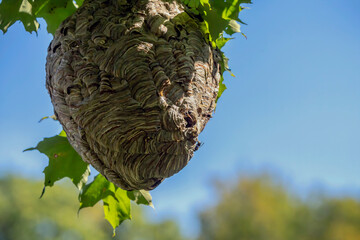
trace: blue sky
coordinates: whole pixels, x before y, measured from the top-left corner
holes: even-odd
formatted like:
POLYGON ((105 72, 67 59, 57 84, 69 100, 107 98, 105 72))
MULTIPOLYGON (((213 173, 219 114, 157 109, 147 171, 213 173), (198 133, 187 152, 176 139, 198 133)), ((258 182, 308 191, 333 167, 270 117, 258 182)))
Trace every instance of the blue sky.
MULTIPOLYGON (((216 199, 210 182, 215 178, 224 179, 234 179, 245 174, 266 170, 277 173, 296 191, 303 193, 320 186, 335 194, 360 195, 360 1, 355 0, 339 1, 332 0, 274 1, 258 0, 239 16, 249 25, 241 27, 247 36, 247 41, 240 34, 223 49, 230 60, 230 65, 236 78, 226 76, 227 89, 219 101, 216 112, 199 139, 205 143, 183 171, 167 180, 152 192, 157 211, 149 213, 150 218, 155 219, 171 216, 178 218, 186 232, 196 232, 198 228, 195 219, 198 210, 214 203, 216 199)), ((17 173, 39 179, 43 178, 42 171, 46 163, 46 158, 36 152, 21 153, 23 149, 34 146, 44 137, 53 136, 62 130, 59 124, 51 120, 38 123, 38 119, 52 114, 52 107, 45 88, 45 67, 46 49, 52 37, 45 32, 45 24, 41 21, 42 25, 38 35, 26 33, 19 22, 10 28, 8 33, 0 36, 0 130, 2 134, 0 148, 0 174, 17 173)))

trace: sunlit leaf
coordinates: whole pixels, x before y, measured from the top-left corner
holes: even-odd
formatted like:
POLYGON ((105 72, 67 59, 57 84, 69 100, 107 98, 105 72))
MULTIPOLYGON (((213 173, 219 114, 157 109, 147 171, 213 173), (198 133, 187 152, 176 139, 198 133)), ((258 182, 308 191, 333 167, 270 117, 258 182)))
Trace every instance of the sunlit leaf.
POLYGON ((77 152, 73 148, 69 143, 66 137, 65 132, 62 131, 59 135, 49 138, 44 138, 44 140, 38 143, 38 145, 34 148, 30 148, 23 151, 37 150, 47 156, 49 160, 49 164, 44 170, 45 178, 44 187, 53 186, 55 182, 60 180, 66 177, 71 179, 71 180, 80 191, 84 185, 87 181, 90 171, 89 165, 83 161, 77 152))
POLYGON ((233 1, 225 0, 211 0, 209 1, 201 1, 201 5, 199 7, 200 12, 205 22, 207 22, 210 34, 210 40, 215 41, 219 38, 224 31, 230 35, 237 32, 240 32, 240 25, 236 22, 241 22, 238 16, 242 8, 239 4, 246 3, 251 3, 251 0, 231 0, 233 1))
MULTIPOLYGON (((239 19, 239 13, 245 8, 239 5, 244 3, 249 4, 251 3, 251 0, 200 0, 198 5, 191 0, 182 0, 191 9, 193 13, 199 12, 199 14, 204 21, 200 24, 200 28, 204 34, 208 39, 213 47, 221 49, 231 38, 224 38, 224 33, 230 35, 241 32, 239 23, 246 24, 239 19)), ((222 94, 226 87, 222 80, 224 80, 223 75, 225 71, 229 72, 231 76, 235 76, 228 67, 228 60, 222 52, 221 71, 222 76, 219 85, 219 90, 216 102, 222 94)), ((246 35, 242 33, 242 34, 246 39, 246 35)))
POLYGON ((224 48, 224 45, 230 40, 234 38, 226 38, 222 36, 217 39, 216 40, 216 45, 220 50, 223 46, 224 48))
POLYGON ((74 0, 3 0, 0 4, 0 29, 5 33, 11 25, 18 21, 22 22, 24 26, 26 31, 30 32, 36 32, 39 28, 38 18, 43 18, 47 24, 47 28, 48 32, 54 34, 59 25, 63 21, 75 11, 77 7, 81 5, 83 1, 81 0, 77 0, 75 5, 74 0))
POLYGON ((115 186, 110 182, 102 175, 98 174, 90 184, 85 185, 79 195, 79 199, 80 205, 79 210, 83 208, 90 207, 94 206, 97 203, 101 200, 109 195, 111 195, 115 196, 115 186))
POLYGON ((222 18, 221 16, 221 12, 220 11, 219 13, 217 9, 212 8, 212 6, 208 4, 205 4, 202 8, 203 16, 202 16, 208 27, 209 28, 210 38, 211 41, 216 41, 216 40, 225 29, 228 25, 228 20, 222 18))
POLYGON ((131 208, 130 203, 130 199, 127 194, 127 191, 123 190, 119 188, 116 188, 115 195, 116 196, 110 195, 106 196, 103 200, 103 205, 105 217, 106 220, 110 223, 114 230, 114 236, 115 234, 115 230, 123 221, 127 219, 131 219, 131 215, 130 212, 131 208))
MULTIPOLYGON (((41 7, 40 9, 40 6, 35 14, 36 19, 37 18, 42 18, 46 21, 47 25, 47 31, 50 33, 54 34, 57 28, 58 28, 62 21, 63 21, 69 16, 75 12, 76 8, 75 3, 71 0, 49 0, 51 1, 46 1, 41 7)), ((35 3, 37 2, 39 1, 35 1, 35 3)))
POLYGON ((219 84, 219 89, 216 101, 217 102, 219 98, 220 98, 222 94, 227 88, 225 84, 223 83, 224 79, 222 76, 219 84))
POLYGON ((5 34, 9 27, 17 21, 21 21, 24 26, 26 31, 30 32, 37 31, 39 27, 39 23, 37 22, 35 17, 33 14, 32 2, 25 0, 3 0, 0 4, 0 28, 5 34))

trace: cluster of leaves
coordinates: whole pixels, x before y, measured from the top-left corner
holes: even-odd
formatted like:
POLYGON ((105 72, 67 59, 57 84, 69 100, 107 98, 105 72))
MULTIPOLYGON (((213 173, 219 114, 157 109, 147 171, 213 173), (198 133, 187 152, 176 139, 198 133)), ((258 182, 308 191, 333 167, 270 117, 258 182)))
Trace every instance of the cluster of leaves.
POLYGON ((37 19, 42 18, 46 21, 47 25, 47 32, 54 34, 56 30, 62 21, 72 14, 83 2, 83 0, 75 0, 77 1, 69 0, 2 0, 0 7, 0 29, 5 33, 7 32, 8 28, 16 22, 19 21, 23 23, 25 30, 31 33, 38 31, 40 25, 37 19))
POLYGON ((131 200, 139 204, 149 205, 153 207, 151 194, 145 190, 127 191, 123 190, 117 187, 100 174, 95 177, 93 181, 87 184, 88 178, 90 174, 90 168, 88 164, 84 162, 78 154, 72 147, 67 140, 64 130, 58 135, 50 138, 46 138, 35 147, 23 151, 37 150, 47 156, 49 160, 49 164, 43 171, 45 175, 44 187, 41 196, 45 193, 45 189, 54 185, 55 182, 67 177, 70 178, 79 191, 79 200, 80 204, 79 211, 84 208, 88 207, 92 207, 102 200, 105 217, 109 222, 115 231, 116 227, 120 225, 125 219, 131 219, 131 209, 130 202, 131 200))
MULTIPOLYGON (((239 19, 239 13, 246 8, 240 5, 243 4, 250 4, 252 0, 182 0, 189 8, 191 13, 200 16, 203 21, 202 31, 207 35, 209 41, 215 49, 216 48, 221 49, 227 42, 233 38, 224 36, 225 34, 229 36, 233 35, 235 33, 241 33, 240 28, 240 24, 246 24, 239 19)), ((219 91, 217 99, 221 96, 226 87, 223 81, 224 81, 223 72, 228 71, 233 77, 234 75, 229 68, 228 63, 228 59, 221 50, 220 50, 222 59, 221 64, 221 79, 219 87, 219 91)), ((242 33, 245 38, 247 36, 242 33)))

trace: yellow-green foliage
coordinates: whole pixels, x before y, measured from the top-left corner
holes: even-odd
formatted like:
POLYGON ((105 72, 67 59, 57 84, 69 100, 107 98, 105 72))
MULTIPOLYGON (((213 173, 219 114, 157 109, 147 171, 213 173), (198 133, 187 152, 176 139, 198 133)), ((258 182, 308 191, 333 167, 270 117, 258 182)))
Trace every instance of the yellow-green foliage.
POLYGON ((112 229, 111 225, 103 220, 104 213, 100 203, 91 208, 84 209, 77 215, 79 204, 77 200, 77 191, 69 184, 57 184, 54 188, 50 190, 40 199, 39 198, 43 185, 41 182, 12 177, 0 178, 0 239, 3 240, 92 240, 115 240, 119 239, 134 240, 140 239, 153 240, 166 240, 171 239, 176 240, 185 239, 181 234, 177 225, 172 221, 165 221, 157 223, 151 223, 143 216, 140 208, 133 205, 133 215, 136 220, 132 221, 127 221, 118 228, 116 236, 112 238, 112 229))
POLYGON ((360 239, 360 200, 352 198, 332 198, 325 196, 319 196, 315 198, 305 200, 301 200, 297 195, 290 194, 288 190, 267 176, 244 179, 229 187, 229 183, 220 186, 218 193, 220 197, 220 201, 216 206, 205 211, 201 215, 202 232, 200 240, 221 240, 225 239, 232 240, 326 240, 356 240, 360 239))

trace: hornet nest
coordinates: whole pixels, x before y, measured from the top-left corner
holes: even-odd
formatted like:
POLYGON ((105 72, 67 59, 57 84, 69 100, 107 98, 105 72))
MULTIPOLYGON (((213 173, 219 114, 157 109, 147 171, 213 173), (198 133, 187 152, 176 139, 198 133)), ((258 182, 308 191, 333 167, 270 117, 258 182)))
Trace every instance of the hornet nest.
POLYGON ((61 24, 49 46, 46 67, 46 86, 49 92, 56 116, 62 125, 69 141, 85 162, 89 163, 110 181, 122 189, 129 190, 141 189, 150 190, 155 188, 166 178, 178 172, 187 165, 198 145, 198 136, 209 120, 215 107, 220 77, 220 53, 208 44, 200 28, 200 20, 186 13, 183 4, 178 1, 152 0, 85 0, 81 7, 61 24))

